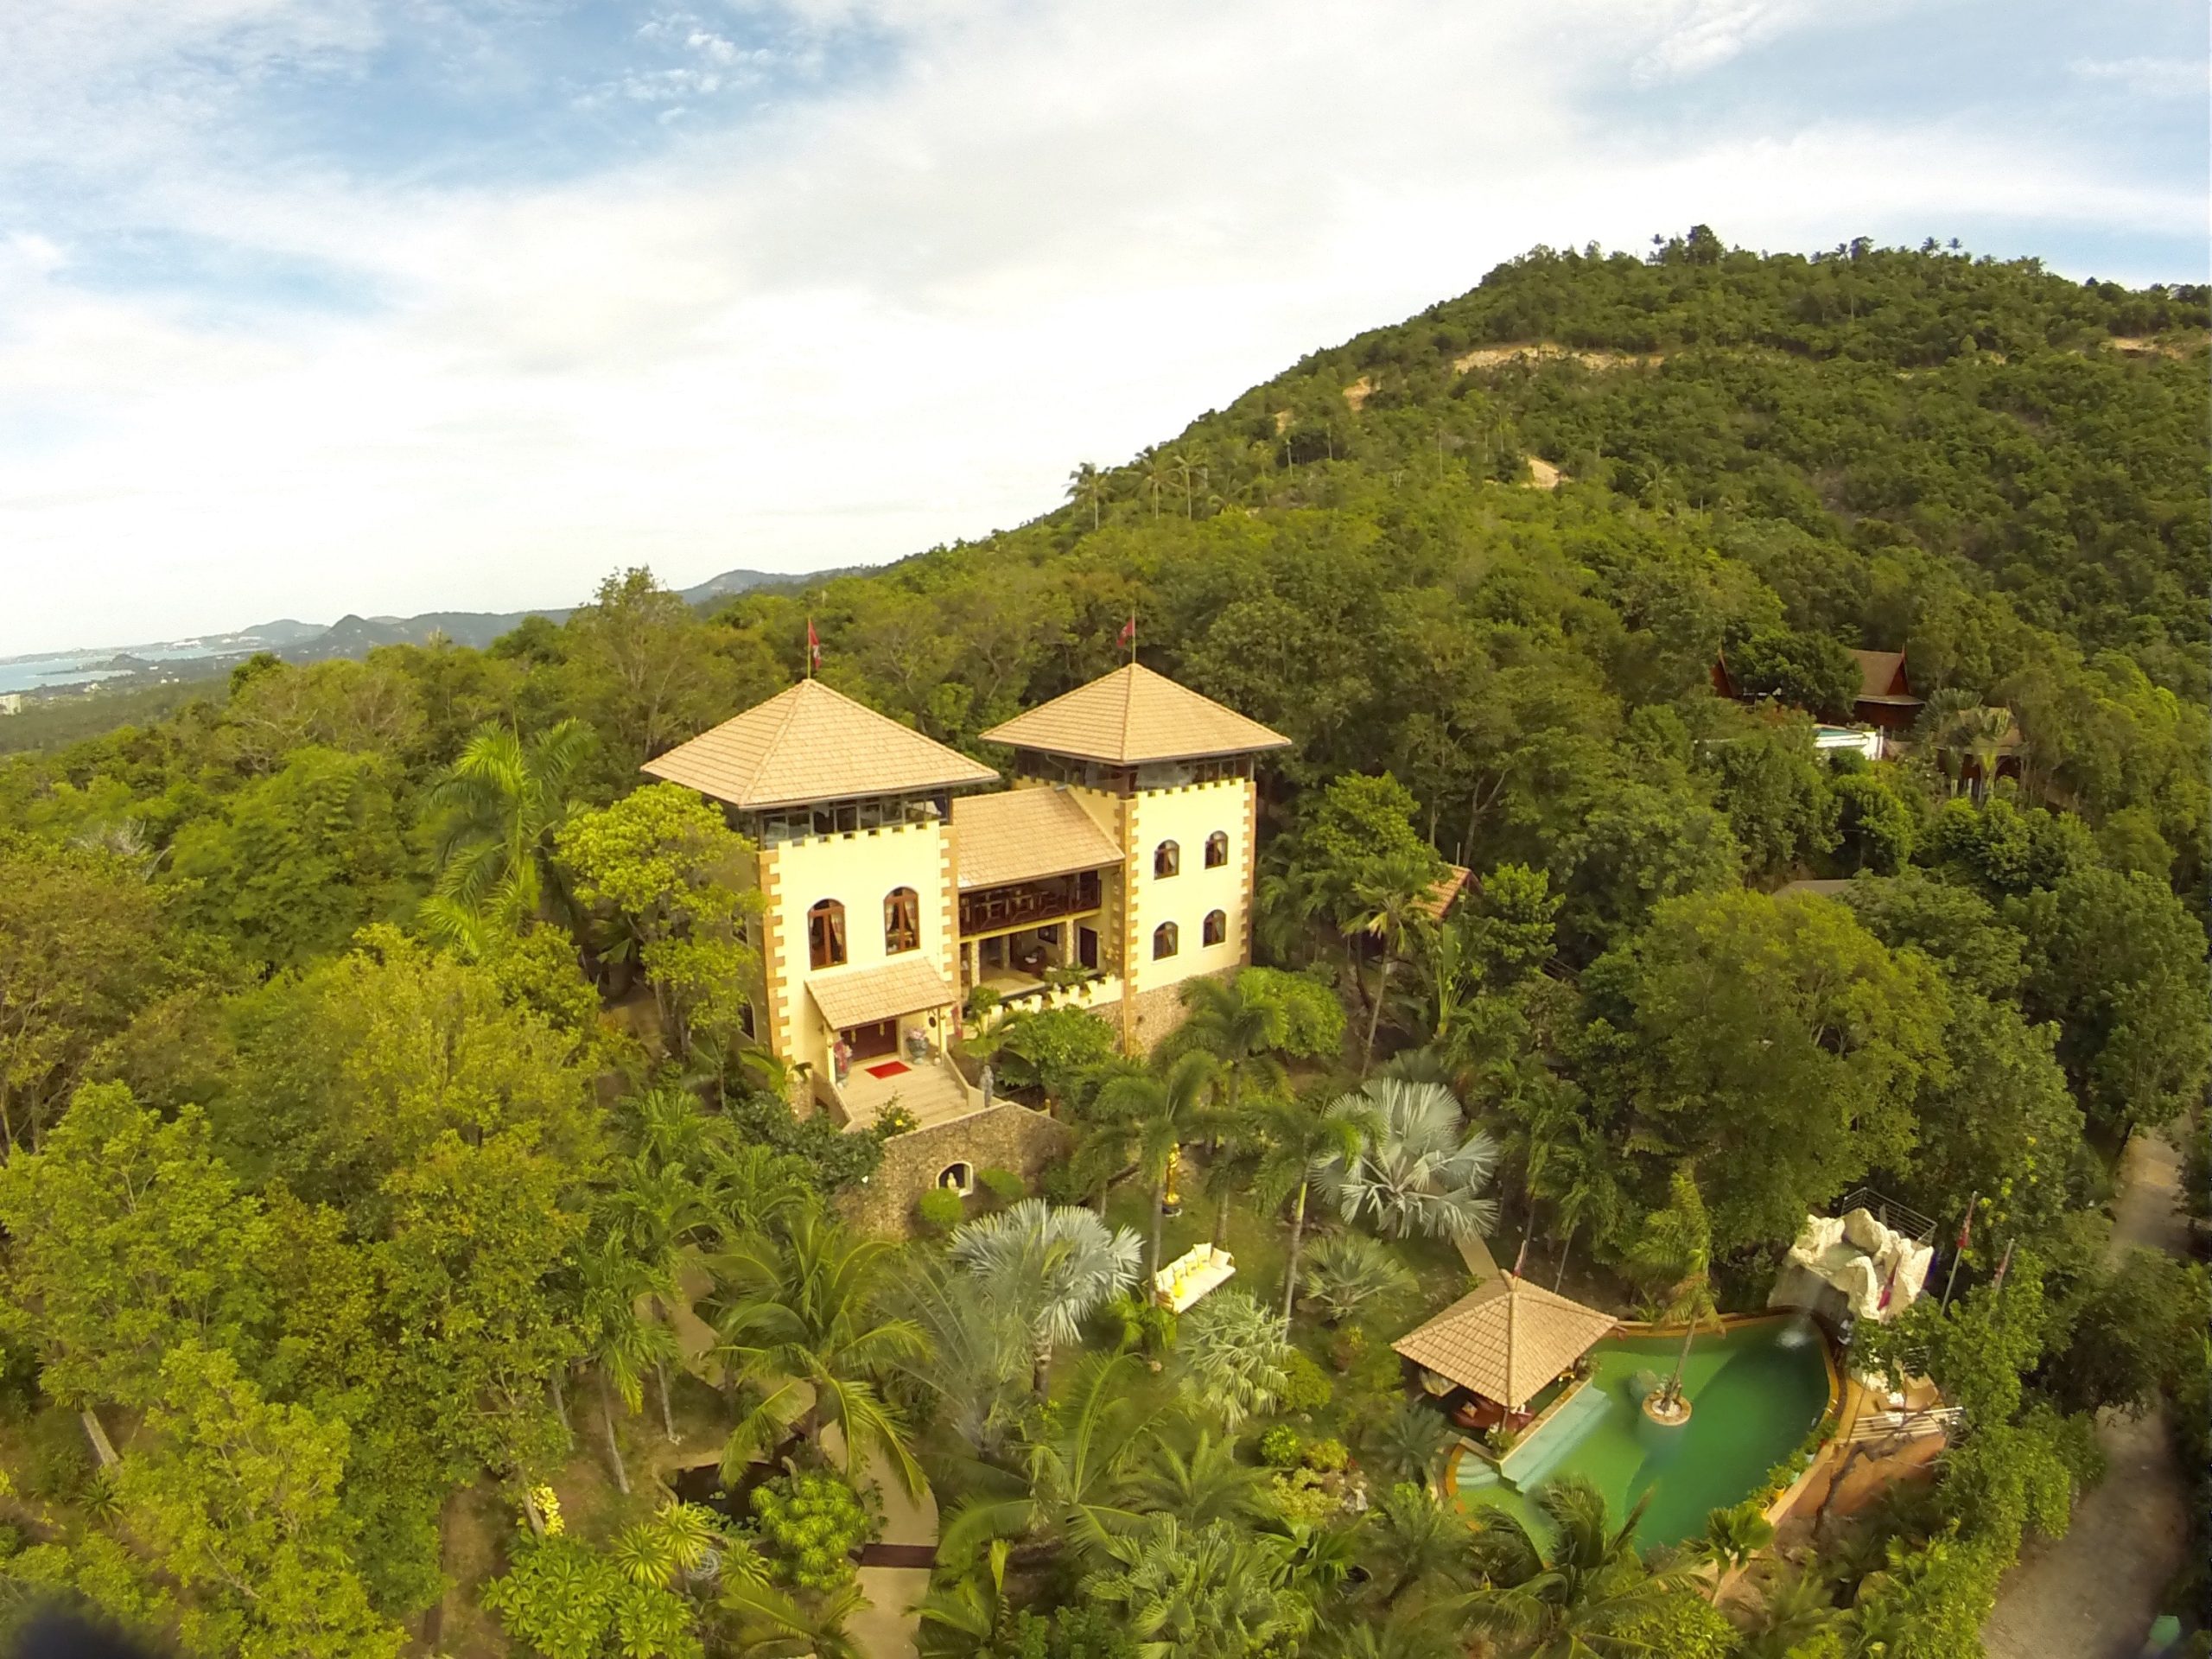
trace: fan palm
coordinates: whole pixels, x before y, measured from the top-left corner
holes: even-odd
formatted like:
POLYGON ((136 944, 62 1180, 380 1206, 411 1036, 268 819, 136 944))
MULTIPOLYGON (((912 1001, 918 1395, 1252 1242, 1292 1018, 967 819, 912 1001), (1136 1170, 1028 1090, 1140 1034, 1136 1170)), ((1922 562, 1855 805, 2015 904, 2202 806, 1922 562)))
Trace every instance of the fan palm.
MULTIPOLYGON (((1384 1608, 1395 1611, 1434 1605, 1466 1590, 1472 1580, 1472 1535, 1463 1515, 1441 1504, 1424 1483, 1402 1482, 1384 1493, 1369 1515, 1363 1556, 1370 1584, 1384 1608)), ((1438 1423, 1437 1414, 1423 1409, 1421 1414, 1438 1423)), ((1425 1466, 1433 1467, 1437 1459, 1429 1454, 1425 1466)))
POLYGON ((1585 1479, 1559 1478, 1541 1490, 1536 1500, 1550 1526, 1551 1547, 1548 1556, 1520 1519, 1486 1505, 1473 1540, 1477 1562, 1489 1581, 1469 1596, 1465 1605, 1471 1624, 1514 1642, 1525 1659, 1620 1659, 1649 1654, 1650 1644, 1631 1633, 1675 1588, 1675 1575, 1655 1573, 1645 1565, 1632 1540, 1644 1507, 1640 1502, 1619 1528, 1611 1526, 1604 1497, 1585 1479))
POLYGON ((1425 1497, 1434 1491, 1445 1457, 1454 1437, 1440 1411, 1418 1400, 1399 1399, 1389 1412, 1375 1421, 1367 1441, 1367 1459, 1392 1479, 1416 1486, 1425 1497))
POLYGON ((1139 1267, 1140 1242, 1129 1229, 1111 1229, 1093 1211, 1031 1198, 1002 1211, 960 1227, 949 1248, 952 1259, 979 1281, 987 1297, 1017 1307, 1032 1338, 1033 1389, 1040 1397, 1046 1393, 1051 1361, 1056 1348, 1078 1341, 1083 1323, 1108 1301, 1135 1282, 1139 1267))
POLYGON ((764 1580, 750 1577, 726 1576, 717 1599, 720 1609, 731 1618, 735 1627, 725 1651, 745 1659, 867 1659, 866 1650, 846 1628, 849 1620, 868 1604, 856 1580, 849 1580, 834 1592, 803 1604, 788 1592, 764 1580))
POLYGON ((1152 1212, 1147 1272, 1155 1276, 1160 1268, 1161 1238, 1168 1177, 1182 1143, 1210 1134, 1219 1121, 1214 1105, 1217 1066, 1211 1055, 1195 1050, 1179 1054, 1146 1071, 1116 1077, 1101 1090, 1097 1103, 1103 1128, 1118 1137, 1152 1186, 1152 1212))
POLYGON ((881 1240, 854 1240, 815 1209, 802 1211, 780 1235, 753 1235, 709 1260, 718 1288, 713 1308, 720 1355, 728 1363, 730 1381, 762 1384, 766 1398, 734 1429, 723 1457, 728 1472, 791 1432, 818 1447, 823 1425, 836 1422, 844 1439, 849 1478, 870 1449, 880 1450, 910 1492, 918 1493, 924 1483, 897 1412, 878 1394, 876 1379, 921 1350, 923 1335, 912 1320, 884 1317, 878 1310, 893 1247, 881 1240))
POLYGON ((1491 1176, 1498 1155, 1495 1141, 1482 1130, 1466 1130, 1458 1098, 1440 1084, 1380 1077, 1332 1105, 1331 1113, 1370 1124, 1357 1156, 1333 1160, 1322 1173, 1323 1184, 1347 1220, 1370 1218, 1378 1230, 1394 1237, 1415 1233, 1457 1236, 1483 1234, 1497 1224, 1496 1201, 1478 1194, 1491 1176))
POLYGON ((1345 1230, 1328 1236, 1316 1247, 1306 1271, 1303 1288, 1307 1300, 1330 1325, 1339 1325, 1354 1317, 1363 1306, 1411 1291, 1416 1282, 1412 1274, 1386 1244, 1366 1235, 1345 1230))
POLYGON ((1294 1305, 1310 1193, 1317 1171, 1332 1160, 1348 1162, 1358 1154, 1365 1136, 1379 1127, 1370 1117, 1358 1112, 1335 1113, 1319 1110, 1312 1100, 1276 1096, 1255 1103, 1245 1114, 1246 1135, 1258 1147, 1249 1184, 1258 1200, 1272 1211, 1288 1200, 1292 1205, 1290 1233, 1284 1272, 1281 1317, 1287 1326, 1294 1305))
POLYGON ((999 1456, 1036 1402, 1032 1391, 1033 1351, 1030 1332, 1019 1310, 997 1298, 978 1294, 975 1281, 934 1251, 907 1258, 895 1306, 918 1326, 925 1339, 920 1354, 899 1363, 900 1373, 934 1398, 940 1425, 980 1457, 999 1456))
POLYGON ((571 717, 526 741, 508 727, 491 723, 479 729, 429 792, 431 805, 448 815, 436 851, 440 874, 422 912, 425 928, 442 941, 467 946, 481 939, 485 922, 512 928, 538 914, 545 897, 556 831, 569 815, 571 786, 594 741, 589 728, 571 717))

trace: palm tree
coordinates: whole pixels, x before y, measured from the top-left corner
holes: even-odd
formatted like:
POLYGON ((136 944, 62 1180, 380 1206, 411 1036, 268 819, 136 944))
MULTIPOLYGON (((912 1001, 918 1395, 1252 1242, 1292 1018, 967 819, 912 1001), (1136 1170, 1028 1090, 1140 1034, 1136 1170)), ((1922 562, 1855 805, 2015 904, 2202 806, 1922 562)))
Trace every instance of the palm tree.
POLYGON ((1014 1659, 1018 1651, 1012 1630, 1014 1606, 1005 1594, 1004 1581, 1009 1547, 1006 1540, 995 1540, 988 1548, 982 1573, 970 1572, 951 1584, 932 1588, 915 1610, 920 1622, 916 1641, 924 1659, 1014 1659))
POLYGON ((1153 1070, 1116 1077, 1102 1088, 1097 1103, 1101 1116, 1126 1139, 1152 1189, 1152 1213, 1147 1273, 1156 1277, 1161 1265, 1161 1238, 1168 1179, 1182 1143, 1210 1134, 1218 1120, 1212 1107, 1217 1068, 1211 1055, 1193 1050, 1176 1056, 1153 1070))
POLYGON ((1370 1124, 1358 1155, 1333 1161, 1322 1171, 1322 1183, 1347 1221, 1370 1217, 1378 1230, 1394 1237, 1418 1232, 1437 1236, 1480 1235, 1497 1224, 1497 1203, 1478 1194, 1494 1170, 1498 1149, 1487 1133, 1465 1129, 1460 1103, 1443 1084, 1386 1077, 1369 1080, 1357 1093, 1341 1097, 1329 1111, 1370 1124))
POLYGON ((786 1592, 760 1578, 725 1575, 717 1599, 720 1609, 732 1617, 736 1628, 726 1651, 746 1659, 867 1659, 867 1651, 845 1628, 849 1618, 869 1604, 856 1580, 849 1580, 830 1593, 803 1603, 786 1592))
POLYGON ((1672 1175, 1669 1205, 1647 1216, 1643 1231, 1629 1252, 1628 1263, 1632 1275, 1663 1292, 1663 1318, 1684 1323, 1684 1338, 1673 1373, 1659 1394, 1662 1403, 1672 1408, 1681 1402, 1682 1378, 1694 1337, 1703 1325, 1714 1319, 1717 1311, 1711 1285, 1711 1231, 1703 1199, 1689 1171, 1683 1167, 1672 1175))
POLYGON ((641 1408, 645 1374, 666 1362, 676 1351, 675 1333, 665 1325, 639 1317, 636 1304, 662 1284, 647 1265, 634 1258, 620 1236, 603 1232, 585 1245, 576 1262, 581 1296, 579 1319, 596 1373, 607 1449, 618 1490, 626 1497, 631 1487, 616 1435, 611 1388, 632 1414, 641 1408))
POLYGON ((1018 1471, 984 1464, 969 1470, 969 1495, 944 1519, 939 1539, 939 1560, 958 1561, 988 1539, 1030 1540, 1047 1548, 1069 1544, 1088 1557, 1103 1560, 1109 1541, 1138 1525, 1141 1516, 1124 1501, 1128 1473, 1153 1445, 1157 1412, 1141 1404, 1130 1390, 1134 1358, 1120 1355, 1088 1358, 1064 1395, 1042 1413, 1025 1447, 1018 1471))
POLYGON ((1356 1157, 1374 1124, 1357 1113, 1337 1114, 1318 1109, 1312 1100, 1276 1096, 1256 1103, 1245 1116, 1249 1135, 1260 1148, 1249 1184, 1258 1200, 1272 1211, 1288 1200, 1292 1203, 1291 1229, 1284 1272, 1281 1317, 1287 1326, 1293 1316, 1310 1192, 1317 1170, 1332 1160, 1347 1162, 1356 1157))
POLYGON ((1441 1413, 1421 1401, 1401 1398, 1388 1414, 1375 1421, 1370 1435, 1368 1458, 1393 1479, 1415 1484, 1426 1497, 1436 1491, 1444 1459, 1454 1437, 1441 1413))
POLYGON ((952 1259, 980 1281, 992 1299, 1015 1306, 1031 1336, 1033 1392, 1044 1396, 1054 1349, 1079 1340, 1083 1321, 1135 1282, 1139 1266, 1140 1242, 1129 1229, 1110 1230, 1092 1211, 1031 1198, 995 1215, 968 1224, 954 1233, 949 1250, 952 1259))
POLYGON ((1561 1232, 1560 1255, 1555 1276, 1554 1291, 1561 1287, 1576 1235, 1586 1224, 1601 1242, 1618 1226, 1627 1207, 1618 1174, 1618 1157, 1603 1134, 1582 1123, 1555 1146, 1545 1166, 1539 1189, 1554 1207, 1554 1224, 1561 1232))
POLYGON ((1232 1440, 1217 1438, 1211 1427, 1201 1427, 1185 1446, 1164 1443, 1133 1486, 1136 1497, 1146 1510, 1170 1514, 1187 1526, 1202 1526, 1215 1520, 1249 1523, 1269 1509, 1260 1470, 1237 1459, 1232 1440))
POLYGON ((1762 1506, 1755 1498, 1731 1508, 1717 1508, 1709 1511, 1704 1532, 1695 1545, 1696 1554, 1729 1573, 1747 1566, 1757 1554, 1773 1542, 1776 1529, 1766 1519, 1762 1506))
POLYGON ((1111 498, 1109 477, 1092 463, 1084 461, 1069 474, 1069 500, 1079 510, 1087 505, 1091 512, 1094 530, 1098 529, 1103 504, 1111 498))
POLYGON ((871 1448, 880 1450, 911 1493, 918 1493, 924 1484, 897 1412, 877 1392, 876 1378, 920 1352, 923 1335, 911 1319, 885 1318, 877 1311, 893 1247, 883 1240, 854 1240, 814 1208, 800 1211, 781 1235, 752 1235, 709 1261, 718 1287, 714 1321, 731 1382, 757 1382, 767 1390, 765 1400, 734 1428, 723 1457, 728 1473, 789 1433, 817 1447, 824 1424, 838 1424, 844 1440, 849 1478, 871 1448))
POLYGON ((1312 1606, 1287 1584, 1283 1561, 1249 1535, 1221 1522, 1187 1530, 1171 1516, 1152 1516, 1142 1531, 1114 1541, 1115 1569, 1092 1574, 1082 1582, 1085 1598, 1120 1609, 1144 1659, 1236 1659, 1294 1641, 1311 1624, 1312 1606))
POLYGON ((1219 1069, 1224 1107, 1214 1145, 1216 1160, 1227 1165, 1208 1180, 1216 1193, 1217 1211, 1211 1243, 1217 1249, 1224 1243, 1228 1215, 1234 1193, 1249 1182, 1256 1148, 1251 1143, 1240 1108, 1248 1091, 1280 1091, 1286 1077, 1281 1054, 1289 1035, 1288 1014, 1276 1000, 1255 990, 1258 979, 1241 974, 1228 981, 1203 976, 1185 981, 1179 993, 1185 1020, 1164 1046, 1171 1055, 1196 1050, 1211 1055, 1219 1069))
POLYGON ((1140 454, 1140 480, 1151 495, 1153 515, 1156 520, 1159 515, 1160 494, 1171 480, 1172 467, 1166 457, 1154 448, 1147 448, 1140 454))
POLYGON ((1632 1540, 1644 1507, 1640 1502, 1620 1528, 1611 1528, 1604 1496, 1580 1477, 1555 1479, 1536 1497, 1552 1534, 1548 1557, 1520 1519, 1487 1505, 1473 1540, 1477 1562, 1489 1581, 1467 1599, 1470 1622, 1510 1640, 1524 1659, 1626 1659, 1649 1654, 1649 1644, 1632 1632, 1675 1590, 1675 1575, 1654 1573, 1643 1562, 1632 1540))
POLYGON ((588 727, 571 717, 526 742, 508 727, 491 723, 479 729, 429 792, 431 804, 448 815, 436 852, 440 868, 433 893, 421 908, 425 929, 444 944, 481 946, 487 922, 511 930, 540 913, 551 868, 553 836, 570 810, 569 788, 595 741, 588 727))
MULTIPOLYGON (((682 1253, 688 1240, 709 1218, 696 1185, 681 1163, 658 1164, 650 1153, 641 1153, 619 1166, 615 1185, 600 1201, 602 1220, 647 1274, 646 1295, 654 1320, 669 1328, 673 1305, 678 1299, 682 1253)), ((674 1426, 666 1358, 656 1358, 655 1370, 666 1439, 673 1444, 680 1439, 674 1426)), ((672 1342, 661 1346, 672 1354, 676 1346, 672 1342)))
POLYGON ((1248 1292, 1233 1287, 1217 1290, 1179 1319, 1174 1359, 1179 1381, 1205 1408, 1213 1410, 1233 1433, 1248 1416, 1268 1410, 1287 1388, 1287 1364, 1290 1351, 1285 1330, 1248 1292))
POLYGON ((1374 1046, 1394 968, 1408 945, 1414 929, 1427 923, 1427 905, 1436 873, 1436 855, 1425 849, 1383 856, 1353 880, 1350 892, 1351 910, 1345 931, 1365 934, 1380 943, 1381 957, 1377 991, 1372 1003, 1363 1052, 1362 1075, 1371 1066, 1374 1046))
MULTIPOLYGON (((1424 1447, 1418 1478, 1397 1484, 1380 1495, 1367 1523, 1365 1560, 1369 1580, 1385 1609, 1395 1610, 1402 1602, 1434 1601, 1465 1591, 1472 1578, 1472 1535, 1463 1515, 1440 1503, 1425 1478, 1440 1459, 1424 1447)), ((1404 1402, 1439 1427, 1443 1421, 1436 1412, 1404 1402)))
POLYGON ((1326 1323, 1337 1326, 1353 1318, 1366 1304, 1409 1293, 1416 1284, 1413 1274, 1386 1244, 1367 1235, 1351 1230, 1330 1234, 1315 1248, 1300 1286, 1309 1303, 1319 1309, 1326 1323))
POLYGON ((1744 1659, 1787 1659, 1793 1654, 1820 1650, 1818 1639, 1841 1624, 1843 1616, 1834 1604, 1833 1587, 1820 1572, 1798 1569, 1770 1580, 1764 1584, 1762 1605, 1740 1649, 1744 1659))

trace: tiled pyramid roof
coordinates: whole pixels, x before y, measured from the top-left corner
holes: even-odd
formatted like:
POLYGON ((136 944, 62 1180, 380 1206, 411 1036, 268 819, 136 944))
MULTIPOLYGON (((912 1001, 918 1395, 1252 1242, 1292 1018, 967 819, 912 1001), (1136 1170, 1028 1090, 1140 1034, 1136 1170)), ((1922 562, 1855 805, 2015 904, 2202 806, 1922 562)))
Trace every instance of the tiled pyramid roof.
POLYGON ((1516 1411, 1616 1326, 1615 1318, 1537 1286, 1509 1272, 1491 1279, 1393 1344, 1399 1354, 1471 1391, 1516 1411))
POLYGON ((997 781, 998 773, 812 679, 807 679, 645 764, 641 770, 748 810, 874 795, 887 795, 997 781))
POLYGON ((1288 747, 1290 740, 1134 662, 982 734, 986 740, 1065 756, 1119 765, 1247 753, 1288 747))
POLYGON ((952 823, 958 885, 963 890, 994 887, 1118 864, 1123 856, 1121 846, 1064 790, 1044 786, 962 798, 953 803, 952 823))

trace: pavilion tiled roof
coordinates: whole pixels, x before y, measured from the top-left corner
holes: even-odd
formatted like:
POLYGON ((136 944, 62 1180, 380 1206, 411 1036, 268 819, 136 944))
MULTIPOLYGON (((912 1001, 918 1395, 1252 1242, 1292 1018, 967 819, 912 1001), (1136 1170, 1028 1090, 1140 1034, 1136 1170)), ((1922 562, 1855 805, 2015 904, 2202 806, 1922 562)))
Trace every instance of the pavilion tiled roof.
POLYGON ((1421 899, 1416 901, 1416 908, 1432 922, 1441 923, 1469 885, 1471 871, 1467 868, 1447 863, 1445 874, 1430 887, 1421 899))
POLYGON ((995 887, 1119 864, 1124 850, 1065 790, 1055 787, 1032 788, 961 798, 954 802, 951 819, 959 888, 965 890, 995 887))
POLYGON ((935 964, 918 954, 880 967, 812 975, 807 981, 808 989, 830 1026, 842 1029, 869 1024, 908 1014, 949 1006, 957 999, 935 964))
POLYGON ((1118 765, 1243 753, 1287 747, 1290 740, 1134 662, 983 733, 986 740, 1065 756, 1118 765))
POLYGON ((1572 1300, 1508 1272, 1493 1278, 1394 1344, 1396 1351, 1427 1370, 1516 1411, 1609 1333, 1617 1323, 1613 1316, 1572 1300))
POLYGON ((997 781, 997 772, 812 679, 807 679, 645 764, 641 770, 749 811, 873 795, 893 795, 997 781))

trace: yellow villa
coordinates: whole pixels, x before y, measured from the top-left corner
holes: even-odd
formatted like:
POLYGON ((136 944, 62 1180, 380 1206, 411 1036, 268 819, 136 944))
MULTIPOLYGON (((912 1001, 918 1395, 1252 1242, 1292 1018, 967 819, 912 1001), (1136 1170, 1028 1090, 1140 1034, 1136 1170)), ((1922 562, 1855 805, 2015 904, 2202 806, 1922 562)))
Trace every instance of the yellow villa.
POLYGON ((963 1186, 979 1166, 1041 1160, 1052 1125, 1019 1107, 986 1104, 947 1052, 976 1009, 1078 1006, 1114 1024, 1129 1052, 1147 1050, 1179 1018, 1180 982, 1248 963, 1255 874, 1255 760, 1287 739, 1134 662, 984 733, 1013 751, 1012 788, 994 771, 810 678, 645 764, 645 772, 711 797, 757 849, 750 872, 764 899, 754 939, 763 967, 753 1007, 754 1039, 798 1072, 802 1099, 863 1128, 896 1103, 919 1127, 887 1147, 880 1218, 911 1202, 917 1179, 963 1186))

